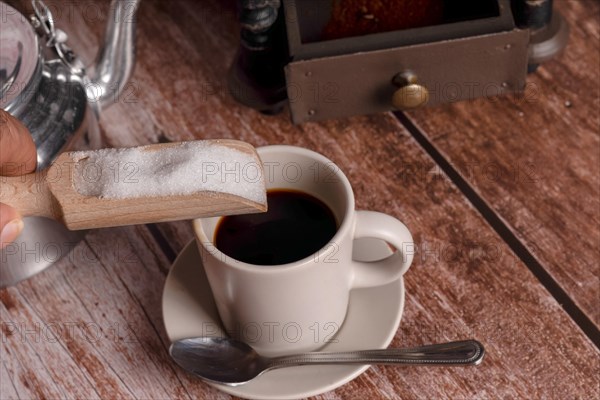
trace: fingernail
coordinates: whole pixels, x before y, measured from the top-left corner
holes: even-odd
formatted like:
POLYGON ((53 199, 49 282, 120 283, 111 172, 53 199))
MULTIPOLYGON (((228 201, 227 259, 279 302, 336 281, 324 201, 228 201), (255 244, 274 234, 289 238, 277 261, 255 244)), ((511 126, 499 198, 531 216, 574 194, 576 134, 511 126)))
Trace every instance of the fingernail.
POLYGON ((24 222, 20 219, 16 219, 9 222, 2 230, 0 234, 0 244, 2 244, 14 241, 24 228, 24 222))

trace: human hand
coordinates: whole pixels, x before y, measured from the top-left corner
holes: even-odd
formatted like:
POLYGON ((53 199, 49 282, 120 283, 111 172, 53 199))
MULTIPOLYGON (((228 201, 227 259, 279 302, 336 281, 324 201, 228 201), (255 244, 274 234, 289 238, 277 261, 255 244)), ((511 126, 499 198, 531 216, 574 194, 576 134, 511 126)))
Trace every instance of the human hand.
MULTIPOLYGON (((17 176, 32 172, 36 169, 37 161, 37 155, 35 145, 29 132, 23 124, 4 110, 0 109, 0 176, 17 176)), ((21 216, 17 210, 5 204, 0 203, 0 249, 15 240, 22 230, 24 225, 21 216)), ((0 185, 3 179, 0 178, 0 185)))

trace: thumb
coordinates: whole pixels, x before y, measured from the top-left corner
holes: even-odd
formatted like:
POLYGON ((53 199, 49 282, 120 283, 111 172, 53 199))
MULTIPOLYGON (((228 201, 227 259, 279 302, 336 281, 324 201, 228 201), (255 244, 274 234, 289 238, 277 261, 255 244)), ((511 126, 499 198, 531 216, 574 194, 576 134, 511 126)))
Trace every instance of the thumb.
POLYGON ((0 203, 0 249, 4 247, 11 242, 13 242, 21 232, 24 226, 23 222, 17 210, 5 204, 0 203))
POLYGON ((0 108, 0 175, 7 176, 15 176, 25 174, 35 170, 37 162, 37 155, 35 145, 31 135, 26 127, 18 120, 5 111, 0 108))
MULTIPOLYGON (((0 175, 10 176, 24 174, 35 170, 37 160, 35 146, 31 136, 25 126, 19 121, 0 108, 0 175)), ((17 210, 5 204, 0 204, 0 248, 5 247, 9 243, 15 240, 23 229, 24 225, 20 215, 17 210)))

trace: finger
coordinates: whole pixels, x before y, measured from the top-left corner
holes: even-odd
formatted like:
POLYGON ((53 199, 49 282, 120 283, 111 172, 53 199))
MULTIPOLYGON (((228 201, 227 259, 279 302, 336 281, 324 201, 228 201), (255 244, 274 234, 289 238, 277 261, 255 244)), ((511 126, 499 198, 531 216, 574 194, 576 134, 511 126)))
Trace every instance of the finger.
POLYGON ((37 157, 35 145, 31 136, 26 127, 17 119, 13 117, 5 111, 0 108, 0 175, 9 176, 13 176, 25 174, 35 170, 37 163, 37 157))
POLYGON ((0 203, 0 249, 12 242, 16 239, 23 229, 24 224, 17 210, 5 204, 0 203))

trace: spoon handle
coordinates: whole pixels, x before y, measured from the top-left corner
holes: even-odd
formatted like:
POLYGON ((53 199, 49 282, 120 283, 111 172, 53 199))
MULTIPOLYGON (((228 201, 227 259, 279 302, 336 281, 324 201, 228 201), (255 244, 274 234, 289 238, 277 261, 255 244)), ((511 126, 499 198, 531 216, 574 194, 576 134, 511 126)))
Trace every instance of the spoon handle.
POLYGON ((478 365, 482 361, 485 351, 482 344, 474 340, 465 340, 446 343, 429 345, 411 348, 397 349, 390 349, 344 352, 321 352, 309 353, 273 358, 269 366, 270 369, 307 364, 389 364, 434 365, 478 365))

